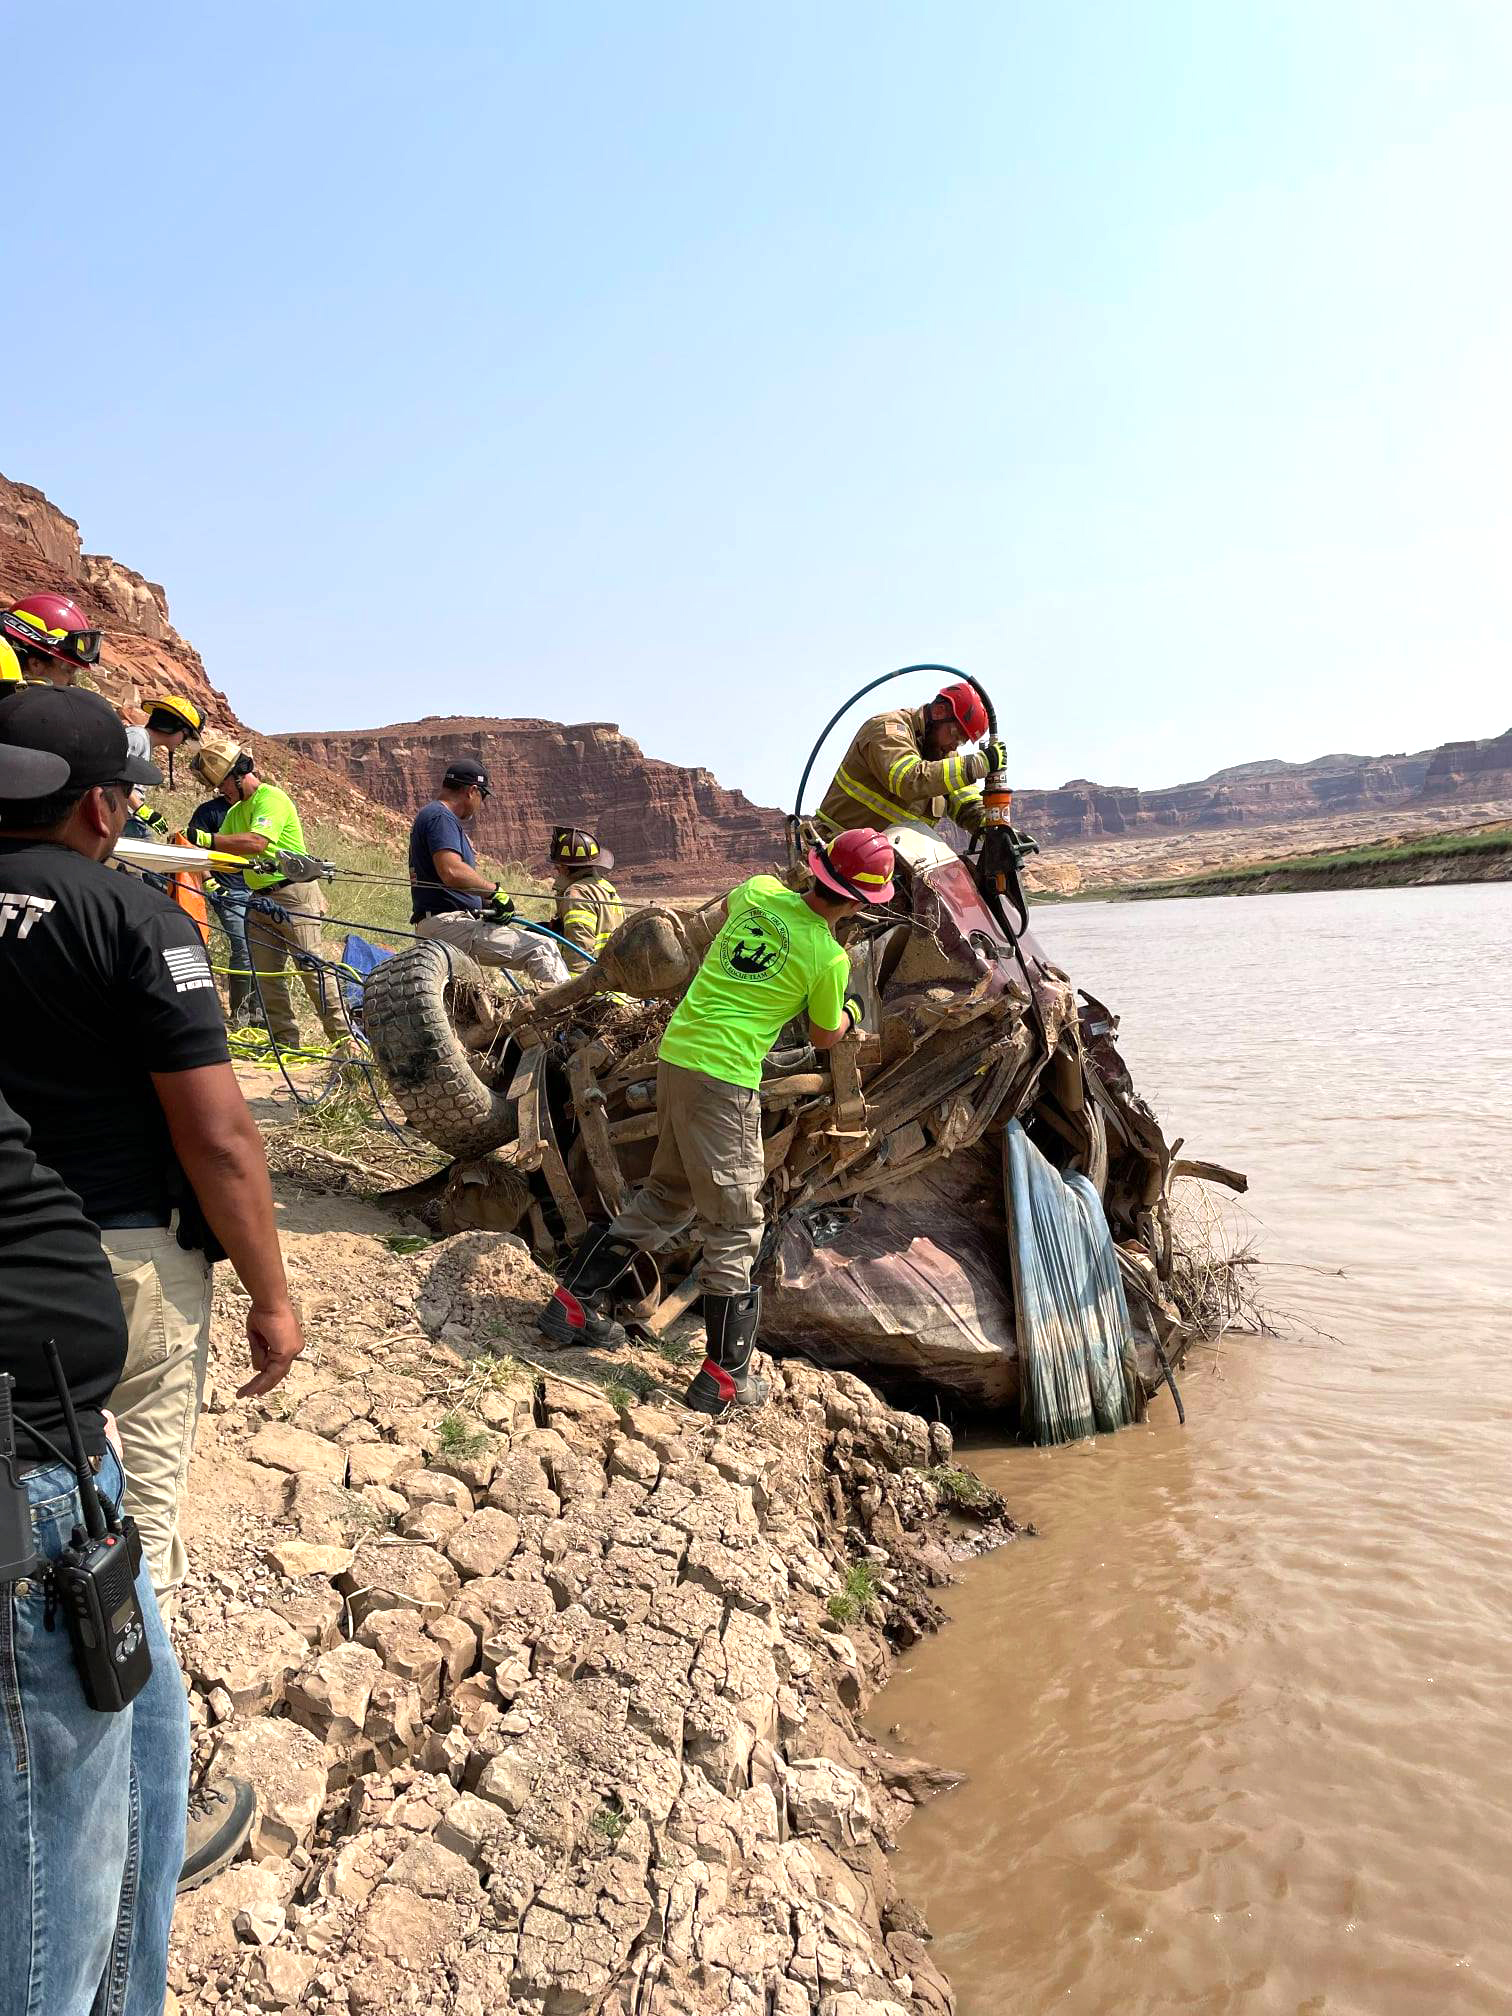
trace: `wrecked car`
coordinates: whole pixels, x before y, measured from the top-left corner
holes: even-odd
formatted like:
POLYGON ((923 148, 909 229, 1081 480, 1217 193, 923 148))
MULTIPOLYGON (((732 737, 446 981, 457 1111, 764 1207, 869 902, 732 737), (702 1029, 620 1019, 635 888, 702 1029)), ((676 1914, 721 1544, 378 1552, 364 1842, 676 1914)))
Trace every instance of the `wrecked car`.
MULTIPOLYGON (((761 1087, 767 1229, 760 1266, 766 1339, 815 1357, 995 1407, 1014 1403, 1022 1371, 1007 1239, 1008 1126, 1014 1121, 1053 1170, 1083 1176, 1101 1201, 1127 1296, 1140 1387, 1148 1391, 1187 1338, 1169 1294, 1171 1154, 1154 1114, 1135 1091, 1116 1045, 1116 1018, 1048 959, 1021 914, 1016 925, 980 870, 926 826, 888 828, 897 859, 893 902, 841 926, 864 1029, 819 1057, 794 1028, 770 1055, 761 1087)), ((413 944, 372 975, 365 1000, 365 1030, 399 1104, 420 1134, 451 1156, 443 1207, 447 1226, 518 1232, 548 1266, 596 1218, 612 1216, 649 1167, 656 1135, 655 1062, 660 1034, 720 922, 718 911, 655 906, 629 917, 588 972, 547 993, 511 1002, 472 960, 434 942, 413 944)), ((700 1291, 695 1247, 644 1256, 618 1314, 655 1337, 691 1306, 700 1291)), ((789 882, 802 886, 804 849, 790 836, 789 882)))

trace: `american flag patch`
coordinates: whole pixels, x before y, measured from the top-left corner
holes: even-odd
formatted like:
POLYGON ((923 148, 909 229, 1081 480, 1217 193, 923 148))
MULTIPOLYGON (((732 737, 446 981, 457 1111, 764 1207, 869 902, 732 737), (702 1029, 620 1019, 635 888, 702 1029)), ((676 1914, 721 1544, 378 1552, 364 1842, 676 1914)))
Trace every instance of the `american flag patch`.
POLYGON ((163 956, 178 993, 214 988, 214 982, 204 950, 201 946, 167 948, 163 956))

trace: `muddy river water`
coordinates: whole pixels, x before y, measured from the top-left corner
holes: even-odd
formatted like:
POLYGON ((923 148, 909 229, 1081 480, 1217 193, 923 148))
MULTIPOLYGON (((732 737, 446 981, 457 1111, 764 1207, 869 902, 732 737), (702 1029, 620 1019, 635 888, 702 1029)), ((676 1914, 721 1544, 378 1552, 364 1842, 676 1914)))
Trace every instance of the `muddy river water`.
POLYGON ((1144 1427, 1057 1452, 980 1445, 968 1457, 1040 1534, 970 1565, 949 1604, 955 1622, 910 1654, 871 1717, 901 1747, 968 1771, 969 1783, 919 1812, 902 1835, 898 1876, 928 1913, 963 2016, 1167 2016, 1487 2016, 1512 2011, 1512 885, 1040 909, 1035 924, 1047 952, 1122 1015, 1121 1042, 1138 1084, 1189 1152, 1248 1170, 1262 1294, 1284 1316, 1278 1337, 1233 1337, 1188 1362, 1185 1430, 1165 1403, 1144 1427))

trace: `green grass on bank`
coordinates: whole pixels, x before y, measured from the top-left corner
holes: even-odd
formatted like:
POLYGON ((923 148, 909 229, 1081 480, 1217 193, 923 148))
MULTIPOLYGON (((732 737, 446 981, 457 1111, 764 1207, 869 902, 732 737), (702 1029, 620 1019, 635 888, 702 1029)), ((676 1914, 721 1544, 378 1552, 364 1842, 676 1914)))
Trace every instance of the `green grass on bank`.
POLYGON ((1238 885, 1257 884, 1275 877, 1293 877, 1299 884, 1358 872, 1366 883, 1375 869, 1409 866, 1416 861, 1435 861, 1446 857, 1512 854, 1512 821, 1324 852, 1278 857, 1226 867, 1208 868, 1188 876, 1120 884, 1088 886, 1072 895, 1037 894, 1035 903, 1127 901, 1230 892, 1238 885))
POLYGON ((1466 854, 1492 853, 1512 850, 1512 822, 1493 826, 1414 837, 1401 842, 1383 842, 1329 852, 1280 857, 1224 869, 1210 869, 1194 876, 1134 885, 1143 894, 1170 893, 1212 883, 1256 881, 1283 874, 1310 876, 1466 854))

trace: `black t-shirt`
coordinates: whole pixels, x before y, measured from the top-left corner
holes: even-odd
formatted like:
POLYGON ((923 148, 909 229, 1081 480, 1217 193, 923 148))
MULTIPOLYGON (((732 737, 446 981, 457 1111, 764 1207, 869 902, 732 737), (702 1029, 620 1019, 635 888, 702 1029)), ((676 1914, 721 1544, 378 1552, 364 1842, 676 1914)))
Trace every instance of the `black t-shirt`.
MULTIPOLYGON (((213 839, 219 832, 231 807, 224 798, 217 794, 196 807, 190 817, 185 829, 186 835, 207 834, 213 839)), ((242 890, 245 886, 241 870, 222 865, 214 869, 214 882, 217 886, 242 890)))
POLYGON ((30 1127, 33 1150, 81 1197, 86 1215, 98 1225, 130 1221, 164 1224, 185 1192, 163 1114, 149 1076, 225 1062, 229 1056, 224 1020, 201 938, 186 914, 136 878, 93 862, 61 845, 0 838, 0 1092, 30 1127))
POLYGON ((476 854, 459 817, 439 799, 426 804, 414 818, 409 843, 409 870, 413 888, 412 920, 452 911, 482 911, 482 897, 472 892, 455 891, 439 885, 433 858, 436 850, 456 852, 468 866, 476 866, 476 854))
POLYGON ((200 831, 213 835, 219 832, 230 807, 229 803, 217 793, 196 807, 187 824, 186 833, 191 835, 200 831))
POLYGON ((118 1382, 126 1355, 127 1333, 121 1302, 97 1234, 85 1219, 79 1200, 31 1151, 26 1128, 14 1111, 0 1098, 0 1370, 14 1375, 17 1455, 24 1461, 52 1461, 50 1453, 22 1430, 34 1426, 67 1453, 66 1427, 42 1350, 48 1339, 55 1340, 89 1454, 98 1455, 104 1446, 101 1410, 118 1382))

